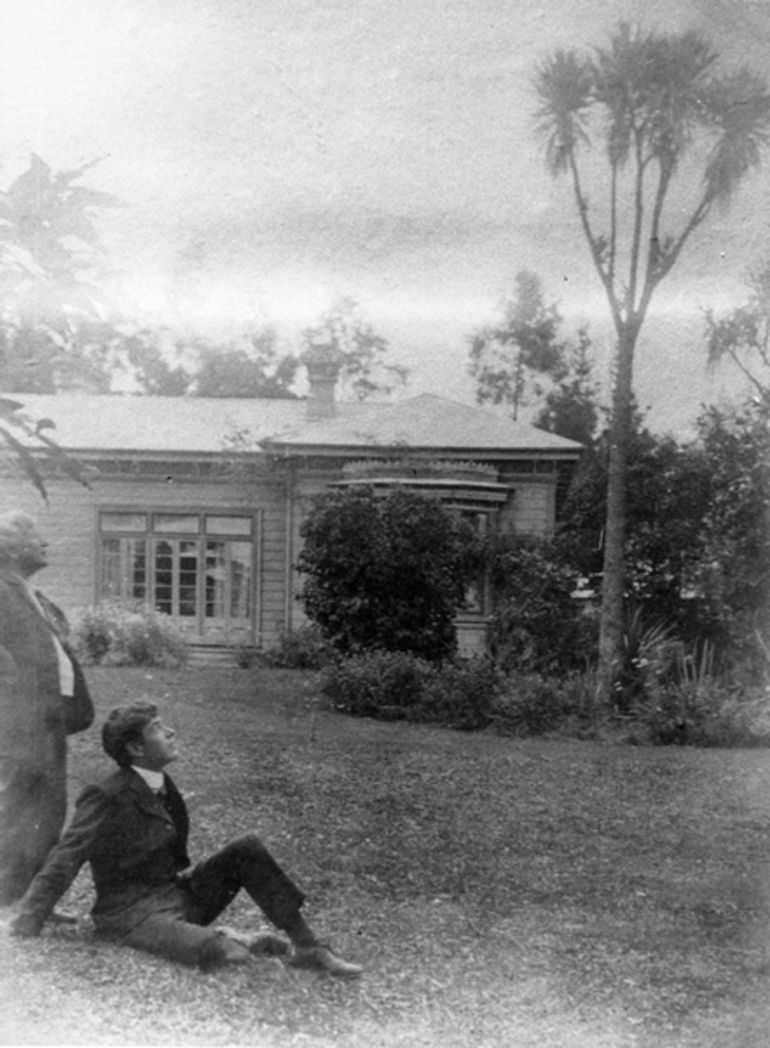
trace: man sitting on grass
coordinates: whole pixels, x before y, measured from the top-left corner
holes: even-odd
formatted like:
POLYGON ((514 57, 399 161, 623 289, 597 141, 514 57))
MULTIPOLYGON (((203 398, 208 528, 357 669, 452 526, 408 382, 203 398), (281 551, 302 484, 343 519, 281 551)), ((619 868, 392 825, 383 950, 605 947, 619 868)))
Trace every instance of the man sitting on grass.
POLYGON ((235 838, 211 857, 191 866, 187 851, 189 820, 185 802, 164 768, 178 757, 174 730, 163 723, 154 704, 141 702, 112 710, 102 729, 103 750, 116 761, 120 769, 98 785, 88 786, 80 796, 71 823, 26 892, 11 925, 12 935, 36 937, 85 862, 90 862, 97 899, 91 912, 97 932, 114 937, 124 944, 209 970, 229 964, 243 964, 258 956, 287 956, 290 966, 319 970, 344 979, 360 976, 362 969, 337 957, 328 946, 320 944, 300 913, 304 896, 254 833, 235 838), (243 887, 273 924, 284 931, 294 947, 277 936, 259 936, 251 939, 211 925, 243 887))

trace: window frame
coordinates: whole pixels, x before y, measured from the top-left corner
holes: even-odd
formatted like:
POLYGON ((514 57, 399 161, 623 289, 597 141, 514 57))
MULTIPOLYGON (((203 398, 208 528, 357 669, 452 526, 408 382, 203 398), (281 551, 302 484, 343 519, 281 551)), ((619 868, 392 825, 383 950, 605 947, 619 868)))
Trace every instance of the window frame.
MULTIPOLYGON (((260 643, 262 628, 262 547, 263 509, 205 505, 193 508, 155 504, 146 508, 109 503, 95 507, 94 527, 95 543, 94 599, 97 603, 102 600, 137 601, 155 609, 155 546, 158 541, 169 540, 173 543, 194 541, 197 545, 198 569, 196 583, 196 609, 194 617, 194 630, 187 630, 205 643, 207 620, 205 614, 205 571, 207 542, 249 544, 251 553, 248 601, 250 611, 247 643, 260 643), (145 541, 145 598, 135 598, 124 592, 129 580, 125 574, 121 579, 121 591, 118 595, 104 593, 106 554, 104 540, 116 540, 120 543, 119 555, 122 566, 126 556, 125 541, 145 541), (102 518, 120 515, 127 518, 143 515, 145 519, 144 529, 129 527, 122 529, 112 525, 102 531, 102 518), (155 529, 156 520, 164 517, 197 518, 197 529, 155 529), (249 521, 248 528, 218 530, 210 526, 210 518, 220 522, 228 518, 238 518, 249 521)), ((172 615, 172 620, 184 629, 190 622, 184 617, 172 615)), ((228 606, 225 631, 229 629, 231 610, 228 606)))

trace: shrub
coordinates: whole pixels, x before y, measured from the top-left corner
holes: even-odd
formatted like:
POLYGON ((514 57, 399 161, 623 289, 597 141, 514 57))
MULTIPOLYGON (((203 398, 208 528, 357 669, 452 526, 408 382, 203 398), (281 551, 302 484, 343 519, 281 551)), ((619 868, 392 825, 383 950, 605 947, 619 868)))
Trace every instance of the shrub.
POLYGON ((169 617, 144 606, 134 606, 111 602, 104 602, 82 612, 75 623, 72 636, 74 648, 84 662, 118 665, 176 666, 186 661, 187 649, 184 637, 169 617))
POLYGON ((574 674, 565 679, 550 679, 537 674, 505 674, 486 657, 446 662, 439 666, 405 653, 371 652, 364 655, 338 659, 321 671, 320 690, 339 712, 385 720, 405 719, 414 722, 440 724, 457 730, 474 731, 493 726, 502 734, 535 735, 563 728, 571 734, 586 735, 596 734, 605 717, 597 711, 595 680, 591 674, 574 674))
POLYGON ((76 616, 70 639, 74 649, 81 661, 87 664, 99 664, 108 653, 113 643, 115 632, 115 621, 117 609, 107 604, 102 604, 87 609, 76 616))
POLYGON ((479 565, 474 559, 474 539, 469 527, 455 520, 438 499, 398 488, 381 498, 369 486, 343 491, 331 491, 316 497, 312 511, 301 526, 304 543, 297 567, 306 577, 300 598, 307 614, 340 653, 349 655, 375 649, 407 653, 437 662, 453 655, 456 649, 454 617, 463 602, 467 586, 475 576, 479 565))
POLYGON ((665 622, 646 623, 640 607, 634 603, 627 607, 621 643, 622 662, 614 686, 616 706, 620 713, 629 713, 651 687, 672 679, 677 675, 677 665, 681 664, 683 649, 682 642, 675 638, 672 626, 665 622))
POLYGON ((405 717, 408 710, 418 707, 425 682, 431 671, 430 663, 407 653, 374 651, 362 655, 338 659, 321 671, 321 690, 336 709, 349 714, 384 719, 397 719, 405 717))
POLYGON ((231 648, 236 665, 242 669, 250 669, 255 666, 266 664, 265 656, 252 646, 245 644, 237 644, 231 648))
POLYGON ((768 399, 759 397, 739 408, 729 411, 708 407, 697 423, 710 481, 709 499, 700 520, 701 548, 691 583, 702 598, 705 619, 711 623, 720 649, 734 665, 742 661, 744 670, 753 663, 756 682, 766 665, 765 639, 770 631, 770 546, 768 526, 768 508, 770 502, 770 428, 768 424, 768 399))
POLYGON ((576 573, 560 562, 553 544, 528 536, 506 535, 492 539, 487 554, 493 587, 497 598, 496 606, 487 630, 488 652, 502 669, 537 673, 564 672, 591 662, 596 652, 599 625, 572 596, 577 584, 576 573))
POLYGON ((491 713, 491 718, 498 733, 506 735, 539 735, 558 729, 569 715, 562 682, 554 678, 547 678, 539 674, 512 673, 508 675, 504 689, 496 696, 491 713))
POLYGON ((318 670, 329 664, 334 655, 333 648, 324 638, 319 629, 313 626, 308 626, 281 634, 277 645, 265 653, 264 658, 268 665, 277 668, 312 670, 318 670))
POLYGON ((645 700, 636 711, 636 717, 648 732, 648 742, 657 745, 690 745, 706 747, 765 745, 770 741, 770 693, 763 687, 744 688, 724 678, 710 677, 700 680, 686 679, 679 682, 670 682, 658 687, 651 686, 645 700))
POLYGON ((466 662, 454 661, 434 668, 425 680, 419 702, 410 719, 438 722, 459 730, 477 730, 485 728, 491 723, 493 706, 504 685, 504 676, 489 658, 476 657, 466 662))
POLYGON ((560 695, 564 720, 561 729, 564 734, 584 738, 594 738, 601 735, 614 713, 608 704, 601 699, 598 688, 596 670, 592 668, 582 672, 574 672, 568 675, 556 685, 560 695))

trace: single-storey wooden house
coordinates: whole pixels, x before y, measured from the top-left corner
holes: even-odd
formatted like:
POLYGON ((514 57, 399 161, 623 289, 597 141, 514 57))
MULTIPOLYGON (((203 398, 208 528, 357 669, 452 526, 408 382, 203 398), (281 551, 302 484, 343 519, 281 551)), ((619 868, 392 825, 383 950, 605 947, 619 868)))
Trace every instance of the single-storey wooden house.
MULTIPOLYGON (((8 455, 0 476, 3 509, 20 508, 34 515, 50 544, 50 563, 38 582, 70 612, 108 598, 145 602, 172 617, 194 645, 214 646, 250 645, 267 648, 304 621, 297 594, 302 582, 294 569, 300 544, 300 526, 312 496, 332 485, 371 483, 380 492, 397 483, 433 493, 481 529, 510 529, 546 536, 555 528, 558 502, 581 451, 580 445, 494 413, 428 394, 389 403, 335 403, 333 375, 309 369, 311 391, 307 399, 217 399, 61 392, 55 395, 15 395, 32 417, 53 420, 57 442, 89 467, 90 489, 57 472, 46 478, 49 501, 47 506, 8 455)), ((457 625, 462 650, 477 648, 489 608, 482 586, 457 625)))

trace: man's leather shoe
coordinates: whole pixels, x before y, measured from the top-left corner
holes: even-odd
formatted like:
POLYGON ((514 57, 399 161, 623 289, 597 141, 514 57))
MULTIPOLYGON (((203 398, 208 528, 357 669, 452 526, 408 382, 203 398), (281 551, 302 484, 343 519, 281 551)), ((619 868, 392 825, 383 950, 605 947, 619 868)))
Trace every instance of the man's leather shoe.
POLYGON ((319 944, 309 947, 299 947, 295 948, 294 954, 288 963, 292 967, 324 972, 336 977, 349 979, 358 978, 364 973, 362 967, 343 960, 335 955, 330 948, 324 945, 319 944))
POLYGON ((228 927, 221 927, 219 931, 221 935, 247 949, 253 957, 286 957, 291 951, 291 947, 287 941, 277 936, 268 933, 253 935, 247 934, 228 927))
POLYGON ((212 951, 212 958, 204 958, 203 969, 234 965, 241 965, 249 963, 252 959, 247 947, 241 943, 226 937, 220 937, 215 941, 216 945, 212 951))
POLYGON ((247 941, 247 946, 251 954, 256 957, 284 957, 291 953, 291 947, 287 941, 271 934, 262 934, 251 937, 247 941))

